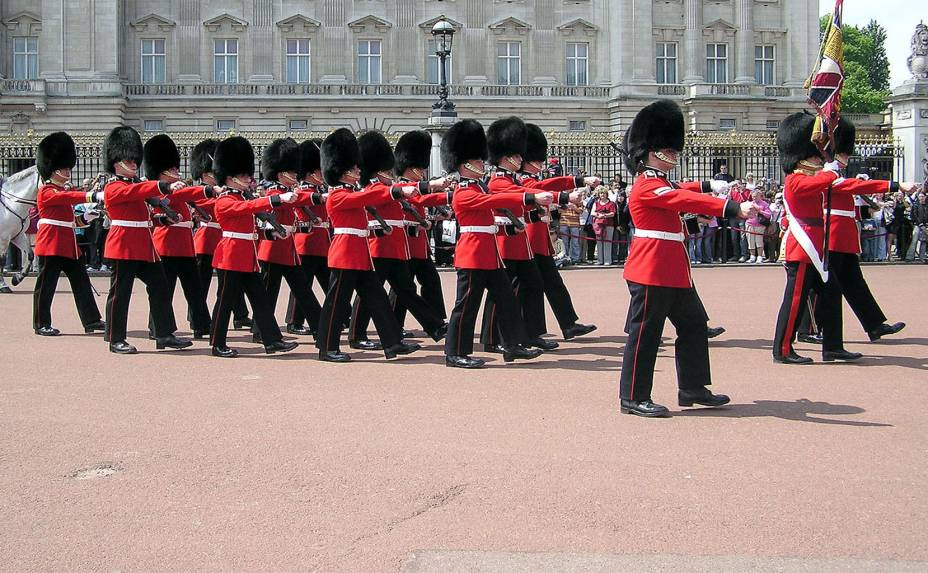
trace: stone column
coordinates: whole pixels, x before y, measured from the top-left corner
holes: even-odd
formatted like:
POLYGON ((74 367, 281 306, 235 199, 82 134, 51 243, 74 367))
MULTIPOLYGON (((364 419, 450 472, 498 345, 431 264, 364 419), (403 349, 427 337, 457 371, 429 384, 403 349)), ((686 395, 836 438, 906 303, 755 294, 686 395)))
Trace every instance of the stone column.
POLYGON ((178 72, 175 79, 178 83, 199 83, 203 81, 200 71, 201 49, 200 43, 201 39, 202 21, 200 17, 200 0, 180 0, 178 8, 178 19, 175 38, 176 53, 173 60, 175 67, 178 72))
POLYGON ((897 180, 923 182, 928 176, 925 172, 925 161, 928 161, 928 80, 919 80, 911 79, 894 89, 890 101, 892 113, 892 131, 894 136, 899 139, 904 155, 903 173, 894 173, 897 180))
POLYGON ((685 69, 683 83, 699 83, 704 81, 704 62, 705 50, 702 38, 703 29, 702 0, 685 0, 685 26, 684 39, 685 69))
POLYGON ((251 42, 251 53, 244 56, 251 59, 251 76, 247 81, 257 83, 269 83, 274 81, 274 73, 273 54, 279 49, 274 41, 273 0, 254 0, 253 8, 254 12, 253 20, 248 30, 251 42))
POLYGON ((654 40, 653 35, 652 0, 635 0, 633 7, 634 35, 635 39, 633 80, 637 82, 655 82, 655 65, 653 55, 654 40))
POLYGON ((753 5, 755 0, 738 0, 737 13, 739 22, 736 43, 737 48, 735 56, 736 60, 736 83, 755 83, 754 70, 754 38, 753 5))

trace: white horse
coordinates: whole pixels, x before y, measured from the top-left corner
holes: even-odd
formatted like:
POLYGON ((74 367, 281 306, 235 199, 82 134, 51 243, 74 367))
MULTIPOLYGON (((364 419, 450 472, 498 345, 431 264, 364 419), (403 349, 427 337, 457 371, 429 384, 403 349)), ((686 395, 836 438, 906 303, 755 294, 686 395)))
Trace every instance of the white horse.
MULTIPOLYGON (((39 176, 34 165, 9 177, 0 184, 0 262, 5 262, 6 254, 11 243, 21 251, 23 264, 21 271, 13 276, 12 280, 14 287, 20 282, 32 266, 33 261, 29 259, 30 247, 28 238, 24 231, 29 227, 29 218, 28 213, 31 207, 36 206, 36 199, 39 186, 39 176)), ((12 293, 0 272, 0 293, 12 293)))

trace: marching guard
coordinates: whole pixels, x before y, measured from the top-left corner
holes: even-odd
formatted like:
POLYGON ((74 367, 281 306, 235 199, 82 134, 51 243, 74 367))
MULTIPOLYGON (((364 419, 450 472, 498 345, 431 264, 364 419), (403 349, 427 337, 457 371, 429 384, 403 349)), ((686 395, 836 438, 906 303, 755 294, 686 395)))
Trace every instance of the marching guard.
MULTIPOLYGON (((578 323, 579 318, 574 308, 570 294, 565 285, 553 258, 553 248, 549 231, 551 222, 550 210, 541 206, 527 213, 529 219, 526 230, 536 265, 542 280, 543 290, 566 341, 579 336, 584 336, 596 330, 597 326, 578 323)), ((526 123, 526 145, 523 157, 522 172, 517 179, 517 184, 529 189, 548 191, 568 191, 583 187, 595 187, 602 183, 598 177, 562 176, 543 179, 542 175, 547 158, 548 146, 546 137, 540 127, 531 123, 526 123)))
MULTIPOLYGON (((214 272, 212 261, 215 249, 222 237, 222 230, 215 217, 214 206, 217 199, 215 197, 196 204, 205 216, 200 216, 194 235, 194 251, 204 297, 208 295, 214 272)), ((207 139, 194 146, 189 159, 190 175, 193 180, 205 185, 218 186, 213 170, 213 160, 218 139, 207 139)), ((248 310, 243 293, 233 308, 233 324, 235 328, 251 328, 252 322, 248 315, 248 310)))
MULTIPOLYGON (((431 228, 427 213, 427 208, 450 207, 453 196, 453 191, 441 193, 431 193, 410 198, 409 202, 415 214, 404 208, 405 230, 409 247, 410 257, 408 261, 410 272, 420 286, 420 295, 432 308, 442 320, 447 319, 441 281, 429 249, 428 235, 431 228)), ((416 130, 402 135, 395 146, 395 166, 394 171, 400 183, 409 183, 416 184, 426 179, 430 163, 432 144, 431 136, 426 131, 416 130)), ((391 288, 389 295, 398 321, 401 326, 405 324, 406 308, 391 288)))
POLYGON ((709 186, 708 182, 676 184, 669 181, 667 174, 677 163, 677 159, 684 146, 684 118, 677 104, 669 100, 659 100, 642 109, 635 117, 625 136, 626 165, 635 178, 628 202, 637 233, 623 273, 631 296, 626 325, 629 333, 624 352, 620 386, 620 412, 649 417, 662 417, 670 413, 666 407, 653 402, 651 394, 656 357, 666 319, 670 319, 677 332, 675 348, 679 406, 705 405, 720 406, 730 402, 728 396, 712 394, 707 387, 711 384, 707 331, 708 318, 693 284, 681 212, 733 218, 747 218, 751 212, 751 203, 740 204, 701 193, 709 186))
POLYGON ((243 196, 254 184, 254 154, 252 146, 246 139, 236 136, 224 140, 217 145, 214 157, 213 172, 219 185, 224 186, 213 208, 223 236, 214 251, 213 260, 219 285, 216 304, 214 308, 211 337, 212 355, 224 358, 235 358, 239 352, 227 346, 227 333, 233 309, 243 292, 247 296, 253 312, 253 321, 258 331, 266 353, 288 352, 298 347, 297 343, 283 340, 259 272, 255 213, 267 213, 285 203, 293 203, 297 197, 293 192, 276 193, 268 196, 247 200, 243 196))
MULTIPOLYGON (((211 320, 199 268, 196 263, 193 230, 193 221, 190 214, 190 205, 197 204, 182 197, 189 192, 181 190, 168 196, 168 205, 177 216, 177 221, 158 216, 157 209, 153 218, 155 225, 152 235, 155 249, 160 258, 167 283, 168 293, 172 301, 179 278, 188 307, 188 312, 193 338, 200 339, 209 336, 211 320)), ((179 180, 180 155, 174 141, 167 134, 158 134, 149 139, 143 147, 143 172, 149 181, 162 181, 171 185, 179 180)), ((204 190, 202 202, 211 200, 213 186, 200 184, 199 189, 204 190)), ((150 337, 153 337, 154 320, 150 317, 150 337)), ((197 188, 188 187, 188 191, 196 194, 197 188)))
POLYGON ((388 299, 382 285, 383 281, 374 272, 368 240, 369 233, 366 207, 378 207, 415 194, 416 188, 388 187, 384 185, 369 186, 366 190, 358 191, 360 152, 357 139, 349 129, 341 128, 328 135, 321 146, 321 164, 324 181, 330 187, 326 204, 334 236, 329 249, 328 260, 331 276, 316 335, 316 342, 320 360, 332 362, 349 362, 351 357, 339 350, 341 327, 340 309, 346 305, 355 291, 372 318, 380 338, 385 357, 389 359, 414 352, 420 348, 419 344, 402 342, 400 326, 390 308, 388 299))
MULTIPOLYGON (((143 156, 143 146, 139 135, 132 127, 118 126, 109 133, 104 143, 104 159, 106 172, 115 175, 106 184, 103 192, 105 206, 111 221, 111 227, 106 240, 104 257, 114 262, 106 309, 106 338, 111 352, 119 354, 135 354, 138 350, 126 341, 128 313, 134 281, 137 277, 144 282, 147 290, 157 349, 169 348, 182 349, 190 346, 193 342, 175 337, 176 326, 172 302, 163 268, 152 238, 151 204, 147 200, 162 199, 186 187, 183 182, 140 181, 137 176, 143 156)), ((181 197, 185 200, 201 199, 204 195, 203 188, 191 188, 181 197)))
MULTIPOLYGON (((264 238, 259 242, 258 258, 262 265, 266 291, 272 310, 276 309, 282 279, 286 280, 300 310, 312 322, 318 322, 321 311, 321 307, 312 290, 295 245, 296 218, 295 209, 322 204, 322 193, 299 192, 294 202, 278 206, 274 210, 275 217, 288 233, 285 237, 264 238)), ((292 138, 276 139, 264 149, 262 160, 262 173, 265 180, 270 183, 266 191, 269 196, 287 192, 299 183, 297 175, 300 170, 300 147, 292 138)), ((256 342, 260 342, 258 330, 254 329, 256 342)))
MULTIPOLYGON (((460 368, 479 368, 484 366, 484 360, 472 357, 475 323, 485 290, 496 303, 499 327, 503 344, 500 348, 507 363, 517 359, 535 359, 543 353, 540 349, 525 347, 529 341, 510 278, 504 267, 496 237, 497 229, 493 209, 520 209, 525 206, 550 205, 555 198, 551 192, 531 193, 503 193, 491 194, 483 179, 485 175, 485 162, 488 158, 487 137, 481 124, 473 120, 462 120, 452 126, 444 136, 441 147, 442 167, 449 172, 456 172, 460 179, 451 203, 460 226, 460 237, 455 250, 454 259, 457 275, 457 296, 449 321, 448 334, 445 344, 446 366, 460 368)), ((568 198, 565 192, 558 195, 559 203, 566 203, 568 198)))
MULTIPOLYGON (((370 250, 375 272, 382 282, 388 282, 397 300, 410 311, 426 332, 436 342, 445 337, 447 326, 440 314, 417 293, 410 270, 410 248, 408 244, 404 209, 399 199, 390 201, 375 208, 379 218, 370 217, 369 226, 373 236, 369 237, 370 250), (380 220, 390 228, 382 229, 380 220)), ((364 191, 375 191, 393 186, 394 153, 383 134, 376 131, 367 131, 358 138, 360 157, 361 181, 367 182, 364 191)), ((355 299, 349 329, 349 344, 354 349, 379 350, 381 345, 367 339, 367 329, 370 319, 367 309, 355 299)), ((414 194, 426 193, 443 189, 448 185, 443 178, 434 182, 420 181, 413 184, 399 184, 404 189, 411 189, 414 194)))
MULTIPOLYGON (((794 113, 782 121, 777 136, 781 166, 787 175, 784 186, 784 205, 788 220, 788 232, 784 240, 787 279, 784 297, 778 314, 773 347, 773 360, 785 364, 809 364, 813 359, 797 355, 792 345, 806 295, 811 289, 817 296, 817 315, 822 336, 822 361, 861 359, 862 354, 845 350, 843 346, 843 323, 840 278, 830 276, 833 271, 824 267, 824 234, 826 197, 830 191, 833 206, 848 206, 840 196, 848 196, 853 213, 853 195, 860 194, 892 192, 900 188, 900 184, 894 182, 843 178, 835 171, 841 166, 837 163, 825 165, 819 151, 811 141, 815 121, 814 116, 804 113, 794 113)), ((841 209, 832 211, 830 233, 837 230, 842 243, 849 238, 841 222, 835 223, 834 218, 842 218, 841 209)), ((840 140, 836 132, 835 149, 840 153, 847 150, 847 140, 840 140)), ((839 255, 839 267, 848 263, 847 258, 839 255)), ((903 184, 904 188, 911 189, 912 184, 903 184)), ((829 247, 839 245, 829 240, 829 247)))
POLYGON ((76 149, 72 139, 66 132, 55 132, 42 139, 36 148, 36 168, 44 184, 38 191, 37 202, 39 218, 34 252, 39 259, 39 271, 35 286, 33 326, 35 334, 42 336, 58 336, 61 332, 52 326, 51 307, 61 271, 65 273, 71 285, 78 313, 86 333, 106 330, 93 295, 91 283, 81 259, 76 239, 74 206, 83 203, 97 203, 96 193, 71 190, 70 183, 71 171, 76 163, 76 149))

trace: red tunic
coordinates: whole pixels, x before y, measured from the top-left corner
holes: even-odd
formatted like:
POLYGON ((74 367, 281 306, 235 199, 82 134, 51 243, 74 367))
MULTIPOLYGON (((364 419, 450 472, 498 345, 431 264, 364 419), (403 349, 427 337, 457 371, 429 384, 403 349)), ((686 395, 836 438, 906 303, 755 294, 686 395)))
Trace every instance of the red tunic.
MULTIPOLYGON (((551 221, 549 208, 537 207, 542 213, 541 221, 527 223, 526 231, 534 255, 553 256, 553 246, 550 239, 549 226, 551 221)), ((537 191, 559 192, 572 190, 583 186, 583 177, 564 176, 540 179, 524 173, 519 178, 519 185, 537 191)))
POLYGON ((159 260, 152 238, 150 208, 144 199, 161 196, 158 181, 136 182, 122 178, 113 178, 104 186, 104 201, 111 224, 105 246, 104 257, 109 259, 126 260, 137 260, 151 262, 159 260), (123 226, 118 224, 119 221, 128 221, 141 226, 123 226))
MULTIPOLYGON (((389 234, 377 237, 372 233, 369 237, 371 256, 375 258, 383 258, 403 260, 409 260, 411 256, 405 228, 405 214, 399 201, 395 200, 377 207, 378 215, 395 230, 389 234)), ((392 188, 414 187, 422 193, 423 186, 426 192, 428 188, 428 182, 410 182, 396 184, 392 188)), ((387 185, 378 181, 372 183, 365 187, 365 191, 384 188, 391 189, 387 185)), ((376 221, 372 216, 368 215, 370 224, 378 228, 376 221)))
MULTIPOLYGON (((261 238, 259 245, 258 255, 259 261, 288 266, 298 266, 300 262, 294 242, 294 236, 296 217, 294 211, 295 207, 315 205, 313 193, 299 193, 296 202, 281 205, 274 209, 274 214, 278 222, 288 230, 288 235, 282 238, 274 239, 261 238)), ((267 189, 267 196, 278 195, 290 190, 278 184, 267 189)))
MULTIPOLYGON (((861 254, 860 235, 857 220, 858 211, 856 207, 853 195, 832 192, 831 207, 832 212, 830 220, 829 251, 856 254, 861 254)), ((841 179, 835 182, 841 186, 851 186, 855 188, 855 194, 867 194, 892 192, 894 190, 891 181, 879 180, 841 179)), ((827 186, 825 194, 827 200, 827 186)))
POLYGON ((223 231, 223 236, 217 245, 213 255, 212 264, 214 268, 240 272, 259 272, 255 220, 254 213, 272 212, 272 205, 269 196, 246 201, 238 192, 228 191, 217 198, 214 208, 216 219, 223 231), (226 236, 230 233, 242 234, 240 237, 226 236))
POLYGON ((87 193, 80 191, 71 191, 50 182, 40 188, 37 195, 37 205, 40 223, 36 235, 34 252, 39 256, 57 256, 73 259, 79 258, 80 252, 76 242, 74 206, 81 203, 87 202, 87 193))
POLYGON ((222 237, 222 230, 216 219, 214 208, 217 199, 209 199, 196 204, 211 217, 209 222, 201 222, 194 235, 194 250, 196 255, 205 255, 212 256, 218 244, 222 237))
POLYGON ((193 223, 187 203, 190 199, 184 197, 192 194, 196 194, 198 190, 201 195, 199 199, 206 200, 203 186, 186 187, 168 197, 170 206, 179 216, 179 223, 163 226, 155 226, 152 233, 153 242, 159 256, 180 257, 195 257, 193 233, 193 223))
MULTIPOLYGON (((506 217, 501 212, 497 212, 496 216, 500 226, 496 238, 500 254, 504 260, 531 260, 534 256, 527 232, 520 232, 513 235, 506 235, 504 221, 506 217)), ((490 179, 488 186, 490 192, 494 194, 521 194, 531 191, 516 182, 516 175, 510 172, 498 171, 490 179)), ((525 208, 521 205, 516 208, 511 209, 515 216, 524 220, 525 208)))
MULTIPOLYGON (((411 259, 429 259, 429 251, 428 231, 422 227, 411 214, 405 212, 405 219, 408 232, 408 241, 411 259)), ((423 195, 415 196, 409 199, 409 202, 422 218, 426 219, 426 207, 450 206, 453 196, 453 192, 439 192, 423 195)))
POLYGON ((488 188, 481 181, 469 180, 462 180, 454 194, 452 204, 455 216, 460 226, 460 237, 455 248, 454 261, 455 268, 464 269, 491 270, 501 268, 503 264, 495 232, 495 217, 492 209, 506 208, 521 211, 526 204, 534 205, 534 195, 530 193, 505 193, 491 194, 488 188))
POLYGON ((637 232, 626 262, 623 276, 628 281, 646 285, 679 288, 692 288, 691 270, 688 254, 684 243, 685 229, 680 212, 722 217, 725 213, 729 201, 701 193, 702 186, 701 182, 676 184, 670 183, 665 174, 655 170, 645 170, 636 178, 628 198, 629 209, 637 232), (660 234, 663 238, 645 236, 654 233, 660 234))
MULTIPOLYGON (((312 256, 327 257, 330 243, 329 229, 330 225, 325 204, 320 204, 310 208, 319 220, 310 228, 309 232, 299 232, 294 235, 294 242, 297 252, 301 256, 312 256)), ((301 208, 295 208, 296 219, 307 224, 311 223, 308 215, 301 208)), ((314 192, 322 192, 322 190, 310 185, 307 190, 314 192)))
POLYGON ((334 235, 328 251, 328 266, 333 269, 358 270, 373 270, 369 245, 367 238, 368 220, 366 206, 378 208, 400 197, 398 189, 392 189, 384 185, 372 186, 361 191, 355 191, 353 187, 344 185, 330 188, 326 205, 334 235), (360 234, 349 234, 344 231, 352 231, 360 234))

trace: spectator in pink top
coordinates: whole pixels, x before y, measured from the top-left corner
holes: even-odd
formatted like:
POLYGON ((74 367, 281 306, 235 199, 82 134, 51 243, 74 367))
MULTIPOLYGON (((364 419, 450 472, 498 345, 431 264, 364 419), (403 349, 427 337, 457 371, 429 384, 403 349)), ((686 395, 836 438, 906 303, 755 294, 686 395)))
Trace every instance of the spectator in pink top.
POLYGON ((767 228, 771 221, 771 211, 768 202, 764 200, 764 193, 760 190, 756 190, 750 195, 757 212, 754 216, 748 219, 745 226, 747 244, 750 256, 747 262, 752 263, 760 263, 765 262, 764 255, 764 239, 767 228))
POLYGON ((605 186, 601 186, 597 188, 597 197, 592 206, 591 211, 592 223, 597 245, 597 265, 603 265, 612 264, 612 243, 616 212, 616 204, 609 199, 608 190, 605 186))

